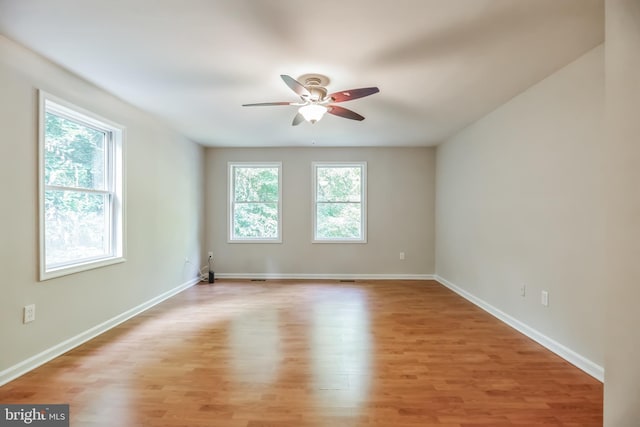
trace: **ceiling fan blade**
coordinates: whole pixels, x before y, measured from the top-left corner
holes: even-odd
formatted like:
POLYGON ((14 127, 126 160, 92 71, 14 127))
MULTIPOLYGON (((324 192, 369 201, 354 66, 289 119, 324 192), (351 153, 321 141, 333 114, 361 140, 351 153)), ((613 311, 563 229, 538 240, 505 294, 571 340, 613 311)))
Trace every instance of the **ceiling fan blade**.
POLYGON ((361 121, 365 119, 364 117, 353 111, 339 106, 329 105, 327 112, 334 115, 345 118, 355 120, 361 121))
POLYGON ((297 94, 302 97, 310 97, 311 93, 300 83, 298 81, 287 75, 281 75, 282 80, 297 94))
POLYGON ((292 125, 292 126, 296 126, 298 125, 305 120, 301 113, 297 113, 293 120, 292 125))
POLYGON ((368 96, 379 92, 379 88, 375 87, 369 87, 365 88, 361 88, 342 91, 336 92, 331 94, 326 98, 330 98, 334 102, 343 102, 352 100, 368 96))
POLYGON ((293 105, 297 103, 291 102, 266 102, 264 103, 257 103, 243 104, 241 105, 245 107, 250 106, 270 106, 289 105, 293 105))

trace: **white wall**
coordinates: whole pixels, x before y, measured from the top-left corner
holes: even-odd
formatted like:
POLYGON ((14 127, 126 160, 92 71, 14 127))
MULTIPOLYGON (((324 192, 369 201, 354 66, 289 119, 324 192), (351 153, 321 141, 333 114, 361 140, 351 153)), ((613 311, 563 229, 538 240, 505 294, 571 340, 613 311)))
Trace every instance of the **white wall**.
POLYGON ((173 132, 157 120, 69 73, 0 35, 0 180, 4 188, 0 204, 0 383, 20 372, 17 364, 91 328, 195 278, 201 252, 203 223, 203 149, 173 132), (39 88, 123 125, 126 129, 126 180, 127 262, 42 282, 38 281, 38 247, 37 92, 39 88), (22 325, 22 307, 32 303, 36 304, 36 322, 22 325), (185 264, 185 256, 191 257, 195 265, 185 264))
POLYGON ((432 274, 434 270, 434 202, 435 150, 430 148, 293 148, 243 149, 209 148, 206 157, 207 248, 214 251, 216 274, 230 275, 287 276, 306 277, 312 275, 329 277, 355 275, 379 275, 378 277, 406 277, 432 274), (358 161, 367 161, 368 179, 368 244, 312 244, 312 204, 311 161, 358 161), (227 244, 227 166, 228 161, 282 161, 283 239, 282 244, 227 244), (398 260, 401 250, 407 255, 404 261, 398 260))
POLYGON ((601 376, 604 359, 604 336, 603 215, 602 161, 604 98, 604 50, 601 45, 537 84, 445 142, 437 149, 436 230, 436 274, 466 292, 495 308, 580 356, 601 376), (544 307, 540 302, 542 289, 549 291, 549 307, 544 307), (520 284, 526 284, 526 297, 520 297, 520 284))
POLYGON ((611 427, 635 427, 640 425, 640 263, 640 128, 640 0, 606 0, 606 76, 607 98, 607 137, 605 157, 607 161, 607 192, 605 200, 607 207, 607 272, 606 289, 607 293, 606 348, 605 366, 606 370, 604 402, 605 425, 611 427))

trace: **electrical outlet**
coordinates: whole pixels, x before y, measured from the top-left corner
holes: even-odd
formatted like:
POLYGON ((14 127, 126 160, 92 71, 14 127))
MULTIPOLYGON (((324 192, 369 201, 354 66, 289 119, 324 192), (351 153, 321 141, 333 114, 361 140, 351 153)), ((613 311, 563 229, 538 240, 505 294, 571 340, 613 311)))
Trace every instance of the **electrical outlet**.
POLYGON ((541 304, 544 306, 548 306, 549 304, 549 298, 548 291, 544 291, 544 289, 541 293, 541 304))
POLYGON ((32 322, 35 320, 35 304, 29 304, 31 305, 24 306, 23 313, 23 323, 27 323, 32 322))
POLYGON ((209 251, 211 252, 208 252, 208 257, 212 259, 213 257, 213 252, 209 251))
POLYGON ((520 287, 520 295, 521 297, 525 297, 526 295, 526 284, 522 283, 520 287))
POLYGON ((401 260, 405 260, 405 252, 400 252, 399 255, 399 259, 401 260))

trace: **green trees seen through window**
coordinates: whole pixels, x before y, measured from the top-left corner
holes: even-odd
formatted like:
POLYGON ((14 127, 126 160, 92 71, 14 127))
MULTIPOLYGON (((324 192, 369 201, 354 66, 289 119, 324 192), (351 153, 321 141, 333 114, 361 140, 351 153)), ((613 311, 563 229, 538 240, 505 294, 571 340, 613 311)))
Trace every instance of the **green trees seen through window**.
POLYGON ((232 189, 233 193, 232 204, 232 240, 279 239, 279 200, 280 196, 279 181, 279 173, 280 169, 279 165, 269 166, 232 165, 232 189))
POLYGON ((45 183, 44 206, 46 263, 49 267, 83 259, 87 259, 105 255, 109 250, 109 239, 105 239, 105 231, 109 226, 109 195, 105 193, 107 183, 106 168, 106 150, 107 138, 105 132, 47 111, 45 117, 44 161, 44 179, 45 183))
POLYGON ((364 229, 363 225, 364 215, 364 164, 348 164, 344 165, 336 164, 316 164, 314 169, 315 175, 315 239, 328 241, 335 240, 348 240, 359 241, 364 240, 364 229))

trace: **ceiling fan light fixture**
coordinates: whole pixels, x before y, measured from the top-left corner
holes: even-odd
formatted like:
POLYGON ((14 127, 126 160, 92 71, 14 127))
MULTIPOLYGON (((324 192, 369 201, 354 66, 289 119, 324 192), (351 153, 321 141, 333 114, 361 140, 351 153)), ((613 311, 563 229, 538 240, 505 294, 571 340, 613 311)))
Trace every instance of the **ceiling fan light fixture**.
POLYGON ((292 105, 299 106, 298 111, 290 125, 297 126, 304 121, 314 124, 322 118, 326 112, 327 113, 340 117, 352 120, 361 121, 366 118, 351 110, 334 104, 361 98, 378 93, 379 89, 376 87, 365 87, 327 94, 327 90, 325 86, 329 83, 329 79, 325 76, 317 74, 309 74, 301 76, 297 80, 288 75, 283 75, 280 76, 286 85, 299 96, 302 102, 263 102, 259 103, 241 104, 246 107, 253 106, 269 106, 292 105), (299 81, 304 81, 304 84, 299 81))
POLYGON ((314 104, 309 104, 299 108, 299 113, 309 122, 313 124, 320 120, 324 115, 327 111, 327 107, 322 105, 314 104))

